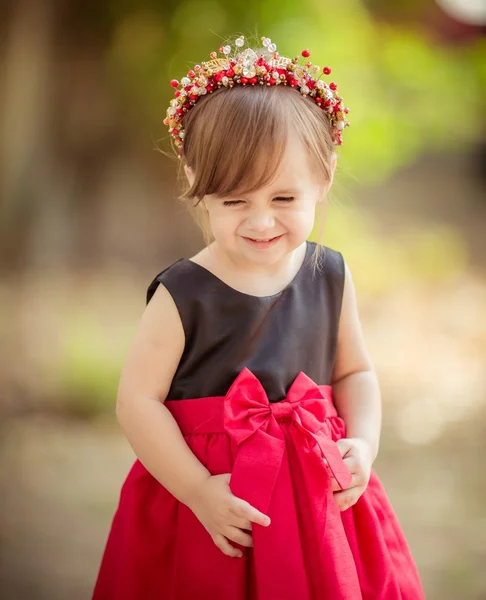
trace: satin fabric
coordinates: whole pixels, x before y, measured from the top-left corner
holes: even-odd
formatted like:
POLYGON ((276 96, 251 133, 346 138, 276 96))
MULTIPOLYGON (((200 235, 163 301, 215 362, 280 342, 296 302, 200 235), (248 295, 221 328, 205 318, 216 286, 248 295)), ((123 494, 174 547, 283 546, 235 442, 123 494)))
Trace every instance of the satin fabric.
POLYGON ((213 475, 231 473, 230 486, 234 494, 246 500, 271 518, 270 527, 253 526, 253 549, 245 549, 243 558, 226 557, 214 544, 208 533, 190 510, 179 502, 152 477, 139 461, 135 462, 123 486, 118 509, 114 518, 93 596, 93 600, 191 600, 196 598, 222 600, 420 600, 424 597, 417 570, 400 526, 377 476, 373 471, 367 489, 355 505, 341 513, 334 501, 327 464, 343 490, 350 484, 351 477, 335 442, 345 436, 345 427, 333 404, 331 386, 318 386, 301 371, 282 402, 270 404, 260 381, 247 369, 243 369, 224 396, 166 402, 192 451, 213 475))

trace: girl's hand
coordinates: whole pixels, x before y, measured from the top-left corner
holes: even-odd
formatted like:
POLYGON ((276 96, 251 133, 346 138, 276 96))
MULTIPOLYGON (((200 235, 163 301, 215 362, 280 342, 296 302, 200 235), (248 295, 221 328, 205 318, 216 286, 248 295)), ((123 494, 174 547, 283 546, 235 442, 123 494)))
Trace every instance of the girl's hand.
POLYGON ((270 524, 270 519, 247 502, 233 495, 229 486, 230 474, 224 474, 209 477, 199 486, 188 505, 201 523, 209 533, 217 547, 225 554, 232 557, 243 557, 242 551, 230 544, 230 541, 245 547, 252 547, 252 523, 256 523, 265 527, 270 524))
POLYGON ((364 438, 346 438, 336 441, 345 464, 347 465, 352 475, 351 485, 345 490, 341 490, 328 467, 328 472, 331 478, 335 501, 341 511, 348 509, 356 503, 367 487, 371 475, 372 459, 372 455, 369 443, 364 438))

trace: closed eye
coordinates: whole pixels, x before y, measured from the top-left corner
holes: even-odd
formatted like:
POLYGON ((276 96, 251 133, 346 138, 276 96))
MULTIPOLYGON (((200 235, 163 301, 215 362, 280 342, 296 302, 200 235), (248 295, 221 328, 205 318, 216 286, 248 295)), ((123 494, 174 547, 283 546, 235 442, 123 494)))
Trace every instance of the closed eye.
MULTIPOLYGON (((242 200, 228 200, 223 202, 224 207, 225 206, 234 206, 246 203, 242 200)), ((284 202, 291 202, 296 198, 292 197, 275 197, 274 199, 275 201, 284 202)))
POLYGON ((244 201, 240 200, 234 200, 230 201, 224 201, 223 205, 226 206, 233 206, 244 203, 244 201))

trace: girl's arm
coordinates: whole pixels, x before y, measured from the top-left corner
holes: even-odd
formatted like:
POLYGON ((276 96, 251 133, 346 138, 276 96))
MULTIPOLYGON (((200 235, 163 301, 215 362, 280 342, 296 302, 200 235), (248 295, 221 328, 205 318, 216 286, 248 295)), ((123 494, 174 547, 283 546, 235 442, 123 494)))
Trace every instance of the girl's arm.
POLYGON ((211 474, 197 459, 187 445, 175 420, 163 403, 166 398, 184 348, 184 332, 178 311, 172 298, 164 286, 160 284, 144 312, 138 330, 132 343, 121 375, 116 406, 118 420, 137 457, 152 475, 181 502, 187 505, 194 493, 211 474))
POLYGON ((337 352, 335 365, 332 378, 332 383, 334 402, 339 414, 346 423, 346 438, 357 438, 365 441, 369 447, 372 463, 378 454, 381 424, 381 397, 378 381, 365 346, 364 338, 358 313, 355 290, 350 271, 346 264, 343 299, 339 327, 337 352))
POLYGON ((170 386, 184 349, 184 332, 177 308, 165 287, 160 284, 145 310, 140 325, 130 349, 122 372, 117 399, 117 415, 121 426, 140 461, 159 483, 181 502, 190 508, 211 536, 215 544, 224 554, 234 557, 242 556, 241 549, 234 547, 230 542, 248 547, 252 547, 252 536, 248 533, 252 528, 252 522, 268 527, 270 519, 245 501, 233 495, 230 489, 230 473, 212 476, 189 448, 173 416, 164 405, 170 386))

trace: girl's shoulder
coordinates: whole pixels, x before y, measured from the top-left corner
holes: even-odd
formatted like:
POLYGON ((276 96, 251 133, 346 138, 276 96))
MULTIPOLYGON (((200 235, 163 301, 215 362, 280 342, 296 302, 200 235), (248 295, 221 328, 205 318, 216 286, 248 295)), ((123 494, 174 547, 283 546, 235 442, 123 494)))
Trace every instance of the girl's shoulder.
POLYGON ((344 282, 346 268, 346 264, 343 255, 340 251, 325 245, 314 242, 309 242, 312 246, 312 269, 322 277, 344 282))
POLYGON ((192 271, 191 262, 185 259, 181 258, 159 272, 153 279, 147 288, 146 297, 147 305, 150 301, 161 283, 172 296, 178 296, 181 291, 186 291, 194 286, 188 286, 188 282, 192 280, 187 278, 192 276, 192 271))

